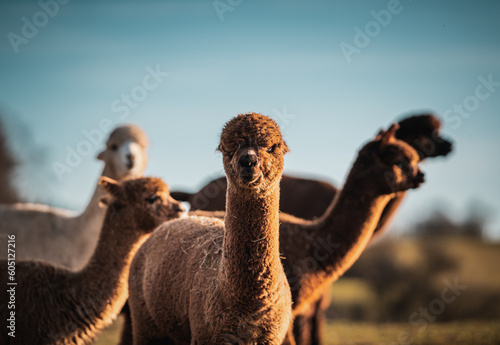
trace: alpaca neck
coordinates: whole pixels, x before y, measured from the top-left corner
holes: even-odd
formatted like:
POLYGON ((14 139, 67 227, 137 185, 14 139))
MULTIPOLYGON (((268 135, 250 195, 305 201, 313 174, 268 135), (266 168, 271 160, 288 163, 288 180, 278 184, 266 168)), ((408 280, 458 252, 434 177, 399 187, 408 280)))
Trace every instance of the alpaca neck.
MULTIPOLYGON (((103 222, 107 210, 99 205, 101 197, 107 195, 97 183, 92 196, 84 211, 71 221, 73 230, 69 236, 72 236, 79 245, 76 249, 68 265, 75 269, 80 269, 87 263, 95 248, 103 222)), ((102 176, 109 176, 109 169, 106 165, 102 173, 102 176)))
POLYGON ((318 220, 316 240, 323 242, 317 246, 312 247, 314 252, 312 256, 321 261, 325 271, 327 279, 335 279, 343 274, 359 257, 367 245, 377 225, 383 210, 392 195, 378 195, 370 192, 368 188, 362 188, 358 180, 348 179, 343 189, 338 196, 332 203, 323 217, 318 220))
POLYGON ((89 296, 89 304, 83 307, 98 317, 102 319, 109 315, 116 316, 128 297, 128 284, 129 266, 135 254, 142 244, 148 237, 148 235, 139 234, 128 217, 123 216, 123 212, 118 213, 114 208, 107 212, 97 246, 87 265, 75 274, 75 282, 81 296, 89 296))
POLYGON ((267 297, 279 288, 280 277, 283 273, 279 253, 279 182, 264 194, 253 194, 246 192, 238 192, 232 183, 228 180, 227 201, 225 220, 225 229, 222 262, 222 269, 229 293, 236 299, 242 298, 247 301, 250 296, 256 301, 267 297))
MULTIPOLYGON (((84 226, 91 224, 95 224, 98 219, 100 224, 101 223, 105 213, 105 209, 99 206, 99 201, 105 194, 101 187, 97 183, 91 198, 84 211, 76 217, 79 221, 84 226)), ((96 230, 94 226, 87 226, 88 230, 94 232, 96 235, 99 231, 101 226, 98 226, 96 230)))
MULTIPOLYGON (((99 206, 99 200, 106 194, 96 182, 96 186, 93 193, 91 198, 84 211, 76 217, 79 223, 84 227, 86 231, 86 235, 92 236, 93 234, 96 239, 102 225, 102 221, 107 210, 99 206), (87 234, 88 231, 91 234, 87 234)), ((102 176, 110 177, 110 169, 107 164, 106 164, 101 175, 102 176)))

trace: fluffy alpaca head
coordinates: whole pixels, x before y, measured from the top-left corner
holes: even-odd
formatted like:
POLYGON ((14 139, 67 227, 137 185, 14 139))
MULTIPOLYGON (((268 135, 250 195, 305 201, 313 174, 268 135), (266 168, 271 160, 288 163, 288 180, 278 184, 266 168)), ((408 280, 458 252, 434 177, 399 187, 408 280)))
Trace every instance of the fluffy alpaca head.
POLYGON ((353 176, 358 184, 365 186, 364 191, 381 195, 391 194, 397 192, 418 187, 424 180, 424 174, 419 170, 418 165, 420 161, 418 153, 408 144, 403 141, 396 139, 395 134, 399 126, 394 124, 386 131, 382 130, 375 139, 364 146, 360 151, 356 162, 350 176, 353 176))
POLYGON ((182 204, 171 197, 168 186, 159 178, 143 178, 128 180, 121 182, 102 176, 99 183, 109 195, 101 200, 104 204, 108 205, 108 212, 115 212, 119 210, 127 218, 127 222, 135 228, 148 232, 152 230, 163 222, 172 219, 180 217, 184 211, 182 204))
POLYGON ((439 132, 440 130, 441 124, 438 118, 431 114, 422 114, 406 118, 399 122, 400 127, 396 133, 396 138, 404 141, 413 147, 418 153, 421 160, 430 157, 445 156, 452 151, 452 143, 449 141, 441 137, 439 132))
POLYGON ((106 144, 106 149, 99 154, 97 158, 105 162, 110 172, 110 177, 118 180, 122 180, 130 178, 136 178, 142 176, 146 167, 147 159, 146 149, 149 145, 147 137, 143 130, 139 126, 128 124, 115 128, 110 134, 106 144))
POLYGON ((289 150, 283 139, 279 128, 275 121, 268 117, 257 113, 239 114, 227 123, 222 130, 219 148, 223 155, 223 161, 227 177, 231 181, 234 186, 246 189, 261 190, 274 183, 279 183, 283 169, 284 163, 283 155, 289 150))

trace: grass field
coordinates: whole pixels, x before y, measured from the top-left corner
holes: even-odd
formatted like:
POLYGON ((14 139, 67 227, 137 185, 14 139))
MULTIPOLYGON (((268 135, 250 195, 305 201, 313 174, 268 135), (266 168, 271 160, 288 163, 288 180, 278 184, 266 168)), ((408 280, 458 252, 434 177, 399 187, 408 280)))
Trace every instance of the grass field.
POLYGON ((438 323, 430 324, 424 331, 419 327, 413 327, 406 323, 392 323, 386 324, 338 322, 330 321, 326 331, 327 345, 335 345, 339 344, 348 345, 411 345, 496 345, 500 344, 500 320, 487 322, 464 322, 438 323))
MULTIPOLYGON (((467 322, 437 323, 431 324, 424 330, 419 327, 413 327, 406 323, 391 323, 387 324, 365 323, 356 323, 344 321, 330 321, 326 330, 326 345, 445 345, 500 345, 500 320, 484 322, 467 322)), ((118 344, 122 320, 118 319, 115 324, 103 332, 95 344, 100 345, 113 345, 118 344)))

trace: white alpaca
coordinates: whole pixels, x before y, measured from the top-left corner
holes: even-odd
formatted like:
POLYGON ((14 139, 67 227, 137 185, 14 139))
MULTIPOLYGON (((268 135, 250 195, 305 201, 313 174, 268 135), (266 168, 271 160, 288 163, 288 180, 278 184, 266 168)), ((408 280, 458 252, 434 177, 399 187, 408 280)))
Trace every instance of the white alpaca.
MULTIPOLYGON (((96 182, 96 187, 91 199, 83 213, 79 214, 75 212, 39 204, 19 203, 11 205, 0 205, 0 242, 5 249, 7 235, 16 235, 16 259, 25 260, 41 259, 50 263, 76 269, 82 268, 91 256, 96 246, 104 219, 106 209, 99 206, 99 200, 105 193, 96 182)), ((105 164, 102 175, 118 180, 141 177, 146 167, 147 156, 145 151, 148 145, 146 134, 139 127, 132 125, 125 125, 116 128, 110 135, 106 144, 106 149, 98 155, 98 159, 103 160, 105 164)), ((8 250, 0 250, 0 258, 6 258, 8 250)))

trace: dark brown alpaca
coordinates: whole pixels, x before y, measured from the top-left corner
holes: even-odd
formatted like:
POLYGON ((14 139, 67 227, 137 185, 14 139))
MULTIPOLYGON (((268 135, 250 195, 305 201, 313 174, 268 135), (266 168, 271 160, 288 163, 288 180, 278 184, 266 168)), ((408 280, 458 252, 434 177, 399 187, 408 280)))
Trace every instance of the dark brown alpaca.
MULTIPOLYGON (((284 214, 280 218, 280 247, 283 254, 287 259, 283 261, 285 269, 292 291, 294 317, 311 317, 311 311, 319 304, 325 289, 347 270, 357 259, 369 242, 387 203, 398 193, 418 186, 423 180, 423 175, 418 169, 419 156, 412 147, 394 137, 398 125, 393 125, 387 132, 383 132, 361 149, 342 190, 324 215, 316 221, 306 221, 284 214)), ((295 334, 297 342, 303 342, 301 332, 295 334)), ((295 326, 299 331, 303 325, 296 322, 295 326)))
MULTIPOLYGON (((411 146, 417 151, 420 161, 429 158, 448 155, 452 149, 452 143, 441 137, 439 133, 441 125, 440 121, 433 114, 423 114, 405 118, 399 122, 399 128, 396 132, 396 138, 405 142, 411 146)), ((297 345, 319 345, 323 343, 322 338, 323 338, 325 318, 325 312, 329 305, 329 297, 330 285, 325 290, 325 294, 314 304, 306 315, 297 316, 294 321, 294 334, 296 339, 297 345)), ((390 221, 405 198, 406 192, 402 191, 395 194, 384 209, 377 226, 374 231, 372 239, 377 237, 384 233, 390 221)))
POLYGON ((219 148, 223 155, 224 168, 228 177, 227 208, 224 223, 221 219, 202 217, 191 217, 167 223, 159 227, 140 249, 132 262, 129 281, 130 296, 129 301, 132 317, 134 344, 164 343, 189 344, 281 344, 290 328, 292 319, 290 288, 284 273, 279 252, 279 183, 283 168, 283 156, 288 149, 275 122, 266 116, 252 113, 238 116, 227 123, 223 129, 219 148))
MULTIPOLYGON (((424 114, 403 119, 399 123, 399 128, 396 134, 396 138, 405 142, 414 148, 419 155, 420 162, 429 158, 449 155, 452 150, 452 143, 439 135, 441 124, 438 118, 431 114, 424 114)), ((377 235, 382 234, 392 218, 399 207, 406 193, 400 191, 388 204, 383 213, 376 230, 377 235)))
POLYGON ((0 303, 0 317, 5 321, 11 318, 14 311, 15 327, 0 332, 0 344, 90 344, 100 330, 111 323, 120 311, 128 297, 128 269, 134 254, 155 227, 168 219, 177 218, 183 211, 179 203, 171 198, 167 186, 158 178, 143 178, 120 183, 105 177, 101 177, 100 184, 111 196, 97 247, 88 264, 81 270, 76 272, 40 261, 20 261, 15 264, 15 281, 18 286, 7 286, 8 278, 7 261, 1 260, 0 281, 4 287, 0 303), (7 293, 7 288, 15 288, 15 310, 7 303, 12 295, 7 293), (15 329, 15 338, 8 334, 15 329))

